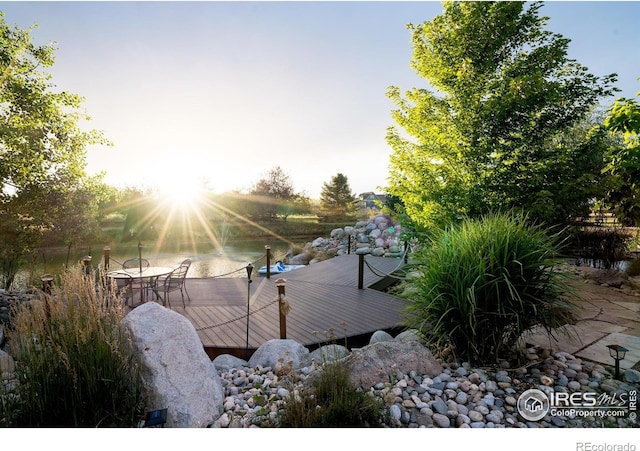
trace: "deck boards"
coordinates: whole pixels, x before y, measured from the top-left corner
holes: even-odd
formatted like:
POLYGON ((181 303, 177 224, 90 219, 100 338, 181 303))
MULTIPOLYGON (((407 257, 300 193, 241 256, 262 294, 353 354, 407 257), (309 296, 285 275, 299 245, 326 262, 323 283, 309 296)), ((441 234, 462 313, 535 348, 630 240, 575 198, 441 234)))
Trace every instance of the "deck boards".
MULTIPOLYGON (((279 322, 276 279, 286 278, 285 297, 291 308, 287 318, 287 337, 308 346, 334 339, 339 342, 347 337, 362 336, 373 332, 402 326, 407 300, 366 287, 370 286, 381 279, 380 275, 396 270, 401 263, 400 259, 367 256, 366 261, 375 269, 374 273, 365 263, 363 277, 365 289, 357 289, 358 271, 358 255, 344 255, 283 274, 272 275, 270 280, 259 276, 252 281, 250 294, 249 347, 253 351, 263 343, 271 339, 279 338, 279 322)), ((172 309, 185 316, 194 325, 203 344, 210 356, 216 355, 217 350, 235 350, 242 351, 246 348, 247 300, 249 293, 247 280, 240 278, 216 278, 198 279, 188 278, 186 285, 191 300, 183 308, 179 294, 171 293, 172 309)))

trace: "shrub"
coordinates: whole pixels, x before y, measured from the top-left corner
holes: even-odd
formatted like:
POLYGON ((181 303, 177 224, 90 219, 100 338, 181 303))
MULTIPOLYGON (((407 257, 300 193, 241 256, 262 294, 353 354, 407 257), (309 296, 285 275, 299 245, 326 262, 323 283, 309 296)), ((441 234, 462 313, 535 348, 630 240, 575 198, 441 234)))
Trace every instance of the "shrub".
POLYGON ((425 248, 416 255, 418 275, 406 286, 405 294, 413 301, 409 308, 409 325, 422 331, 431 343, 440 347, 451 346, 454 352, 463 359, 478 362, 494 362, 513 349, 522 333, 539 324, 551 335, 553 329, 575 321, 575 296, 566 283, 566 273, 555 271, 552 260, 559 248, 558 236, 539 226, 527 225, 527 217, 510 213, 492 215, 476 220, 465 220, 461 224, 438 233, 425 248))
POLYGON ((46 295, 15 312, 15 328, 10 334, 10 350, 16 361, 17 389, 11 394, 0 394, 0 416, 5 418, 8 426, 64 426, 68 427, 133 426, 143 417, 145 401, 143 385, 139 375, 139 367, 128 338, 120 323, 124 313, 124 304, 104 281, 96 282, 93 276, 85 276, 80 267, 62 275, 59 289, 55 286, 51 296, 46 295))

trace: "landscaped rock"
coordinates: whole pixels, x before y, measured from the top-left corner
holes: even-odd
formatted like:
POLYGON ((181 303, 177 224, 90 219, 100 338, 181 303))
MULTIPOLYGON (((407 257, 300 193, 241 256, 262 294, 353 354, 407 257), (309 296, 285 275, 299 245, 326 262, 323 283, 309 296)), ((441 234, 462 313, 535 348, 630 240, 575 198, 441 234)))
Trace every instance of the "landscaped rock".
POLYGON ((348 355, 349 353, 348 349, 344 346, 336 344, 330 344, 319 348, 310 353, 309 360, 320 364, 337 360, 341 359, 348 355))
POLYGON ((398 370, 408 375, 412 371, 422 375, 436 376, 442 372, 442 367, 428 349, 414 341, 403 343, 395 341, 378 342, 353 351, 345 359, 345 363, 350 371, 350 381, 355 386, 370 387, 381 381, 389 381, 398 370))
POLYGON ((395 338, 396 341, 403 342, 413 341, 420 342, 422 341, 418 331, 414 329, 409 329, 407 330, 402 332, 398 334, 395 338))
POLYGON ((247 361, 234 356, 229 354, 223 354, 216 357, 213 361, 213 363, 217 370, 226 370, 236 368, 249 365, 247 361))
POLYGON ((11 355, 4 351, 0 350, 0 374, 5 373, 10 373, 8 374, 14 373, 15 369, 15 364, 14 360, 11 355))
POLYGON ((273 339, 264 343, 254 352, 249 361, 249 366, 254 367, 258 366, 275 368, 279 364, 284 364, 296 370, 301 367, 306 366, 310 363, 309 358, 310 353, 307 348, 293 340, 289 339, 273 339))
POLYGON ((623 379, 624 382, 631 384, 640 384, 640 372, 636 370, 632 369, 629 369, 624 372, 622 380, 623 379))
POLYGON ((122 324, 132 335, 133 342, 141 360, 143 380, 150 393, 147 410, 168 409, 166 427, 205 427, 213 423, 223 412, 224 391, 221 379, 215 367, 205 352, 196 331, 191 323, 183 316, 154 302, 148 302, 133 310, 123 319, 122 324))
POLYGON ((312 257, 310 253, 306 252, 301 253, 293 256, 288 259, 288 263, 292 265, 307 265, 311 261, 312 257))
POLYGON ((393 336, 392 336, 388 333, 384 331, 379 330, 375 332, 374 332, 371 337, 369 341, 369 345, 370 344, 381 342, 384 342, 393 340, 393 336))

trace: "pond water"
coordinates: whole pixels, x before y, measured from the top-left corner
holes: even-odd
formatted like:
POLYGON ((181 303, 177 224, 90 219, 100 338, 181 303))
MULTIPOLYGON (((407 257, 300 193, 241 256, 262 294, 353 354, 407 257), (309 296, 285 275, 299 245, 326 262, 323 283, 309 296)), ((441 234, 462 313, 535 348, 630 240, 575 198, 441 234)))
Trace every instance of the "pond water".
MULTIPOLYGON (((282 260, 292 246, 289 242, 271 240, 267 243, 263 240, 249 240, 229 243, 221 248, 208 243, 194 243, 167 244, 160 248, 143 244, 141 255, 153 266, 162 266, 177 267, 182 260, 189 258, 193 262, 186 277, 201 278, 218 276, 246 278, 246 266, 250 263, 256 267, 252 276, 257 277, 257 271, 259 267, 266 264, 265 244, 271 246, 271 262, 282 260)), ((59 274, 67 264, 71 266, 80 262, 85 255, 92 256, 92 265, 103 265, 103 247, 84 248, 73 248, 67 257, 67 249, 39 249, 32 257, 29 267, 19 272, 14 283, 14 288, 21 289, 26 287, 30 271, 38 279, 43 273, 59 274)), ((124 261, 131 258, 138 258, 138 248, 137 243, 110 245, 110 269, 119 269, 124 261)))

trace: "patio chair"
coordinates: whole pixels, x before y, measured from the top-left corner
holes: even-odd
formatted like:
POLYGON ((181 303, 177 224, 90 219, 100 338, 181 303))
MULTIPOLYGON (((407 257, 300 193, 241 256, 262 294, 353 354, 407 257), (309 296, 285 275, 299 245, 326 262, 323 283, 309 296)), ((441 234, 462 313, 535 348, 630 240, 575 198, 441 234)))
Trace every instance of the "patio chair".
POLYGON ((122 296, 122 298, 127 305, 129 300, 131 301, 131 307, 133 307, 133 299, 134 295, 133 286, 133 277, 124 275, 122 277, 114 278, 116 286, 116 293, 122 296))
POLYGON ((179 290, 182 297, 183 307, 186 308, 184 297, 185 292, 189 301, 190 301, 190 297, 186 289, 185 280, 186 280, 186 276, 191 264, 191 260, 185 259, 181 264, 168 275, 158 277, 154 282, 152 289, 159 300, 162 293, 162 301, 164 306, 169 305, 169 308, 171 308, 169 297, 169 293, 179 290))
POLYGON ((143 270, 149 267, 150 265, 149 261, 146 259, 133 258, 126 260, 122 265, 123 269, 139 269, 141 266, 143 270))

